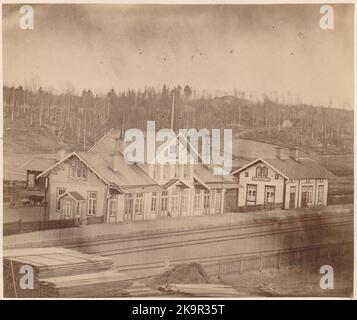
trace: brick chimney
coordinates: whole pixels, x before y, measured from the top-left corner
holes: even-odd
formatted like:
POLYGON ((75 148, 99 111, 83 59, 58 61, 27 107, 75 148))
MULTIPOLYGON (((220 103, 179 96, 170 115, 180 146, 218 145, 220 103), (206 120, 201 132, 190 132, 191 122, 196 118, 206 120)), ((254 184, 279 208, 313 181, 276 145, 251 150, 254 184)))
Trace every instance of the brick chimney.
POLYGON ((58 149, 56 152, 56 161, 60 161, 64 159, 66 155, 66 150, 64 149, 58 149))
POLYGON ((281 159, 282 153, 282 148, 280 147, 276 147, 275 152, 276 150, 276 158, 281 159))
POLYGON ((295 148, 293 148, 289 150, 290 156, 290 157, 296 161, 300 160, 299 159, 299 150, 295 148))

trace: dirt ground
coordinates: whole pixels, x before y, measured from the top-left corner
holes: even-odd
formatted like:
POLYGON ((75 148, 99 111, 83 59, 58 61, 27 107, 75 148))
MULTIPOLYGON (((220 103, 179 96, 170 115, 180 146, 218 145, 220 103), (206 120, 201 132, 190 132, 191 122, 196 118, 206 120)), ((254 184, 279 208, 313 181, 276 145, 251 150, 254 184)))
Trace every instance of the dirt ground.
POLYGON ((227 275, 220 277, 223 283, 232 285, 237 291, 243 295, 248 295, 256 297, 272 297, 276 296, 295 297, 351 297, 353 290, 353 274, 352 269, 335 272, 334 277, 334 289, 320 289, 320 283, 321 275, 318 270, 314 270, 295 266, 281 269, 272 269, 261 272, 257 271, 252 271, 242 274, 227 275))
POLYGON ((163 284, 176 283, 202 283, 223 284, 231 286, 238 291, 236 297, 351 297, 353 292, 353 277, 352 266, 348 265, 342 269, 334 270, 334 289, 321 289, 320 284, 320 280, 322 276, 317 268, 313 270, 311 267, 293 266, 276 269, 266 269, 261 272, 257 271, 250 271, 242 274, 236 273, 228 275, 224 275, 219 278, 215 277, 209 277, 201 266, 197 263, 180 265, 173 268, 156 277, 141 280, 149 287, 157 289, 163 284))

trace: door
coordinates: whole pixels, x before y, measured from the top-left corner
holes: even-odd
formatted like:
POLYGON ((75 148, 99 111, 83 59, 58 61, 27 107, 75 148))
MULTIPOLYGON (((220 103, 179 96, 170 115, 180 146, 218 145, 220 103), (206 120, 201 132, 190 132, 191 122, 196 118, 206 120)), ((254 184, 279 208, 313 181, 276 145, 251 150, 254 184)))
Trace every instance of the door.
POLYGON ((159 217, 162 218, 164 218, 168 216, 168 193, 166 190, 164 193, 163 191, 161 195, 160 208, 160 213, 159 217))
POLYGON ((291 187, 290 190, 290 194, 289 207, 290 209, 295 208, 296 192, 296 187, 291 187))
POLYGON ((203 214, 205 215, 209 215, 210 213, 210 194, 208 190, 205 190, 204 194, 203 203, 203 214))
POLYGON ((133 194, 126 194, 124 200, 124 221, 129 221, 133 220, 133 194))
POLYGON ((227 189, 225 193, 224 200, 224 212, 235 212, 237 211, 238 193, 238 189, 227 189))
POLYGON ((247 193, 246 204, 249 205, 254 205, 256 204, 257 192, 257 185, 247 185, 247 193))
POLYGON ((72 219, 72 201, 65 201, 64 212, 64 218, 67 219, 72 219))

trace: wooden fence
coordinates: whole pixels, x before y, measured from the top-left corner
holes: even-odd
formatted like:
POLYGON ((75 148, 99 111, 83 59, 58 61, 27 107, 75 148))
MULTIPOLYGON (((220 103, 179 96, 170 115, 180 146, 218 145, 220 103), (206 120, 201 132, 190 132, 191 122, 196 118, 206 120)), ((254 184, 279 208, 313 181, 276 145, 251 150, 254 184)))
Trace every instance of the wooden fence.
POLYGON ((43 230, 74 227, 78 224, 76 219, 57 220, 43 221, 22 221, 20 218, 17 222, 4 223, 3 228, 3 236, 14 234, 16 234, 43 230))
POLYGON ((232 258, 222 258, 216 261, 205 263, 204 268, 208 275, 220 277, 224 275, 235 274, 242 274, 243 272, 255 270, 261 272, 265 269, 296 265, 303 266, 309 266, 312 268, 320 267, 324 264, 328 264, 333 265, 336 269, 343 267, 345 262, 345 257, 353 259, 353 242, 344 242, 332 243, 328 243, 324 245, 313 245, 305 247, 266 251, 243 254, 232 258))

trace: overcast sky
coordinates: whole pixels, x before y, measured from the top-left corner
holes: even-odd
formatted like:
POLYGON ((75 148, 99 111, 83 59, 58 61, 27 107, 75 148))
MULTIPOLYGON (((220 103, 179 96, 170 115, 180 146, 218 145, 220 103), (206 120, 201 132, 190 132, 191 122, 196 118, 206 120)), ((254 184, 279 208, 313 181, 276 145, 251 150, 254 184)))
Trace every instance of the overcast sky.
POLYGON ((353 108, 353 5, 334 5, 334 30, 321 30, 319 24, 321 15, 319 11, 320 5, 290 5, 182 6, 72 5, 34 5, 35 30, 20 30, 19 25, 19 5, 3 5, 3 44, 4 82, 9 85, 34 85, 37 81, 41 86, 61 91, 73 87, 78 93, 85 87, 102 94, 110 89, 142 88, 146 85, 160 87, 165 83, 171 86, 189 84, 198 89, 217 90, 232 92, 234 88, 251 92, 277 91, 282 95, 290 92, 294 97, 297 93, 303 102, 327 105, 330 97, 335 108, 353 108))

